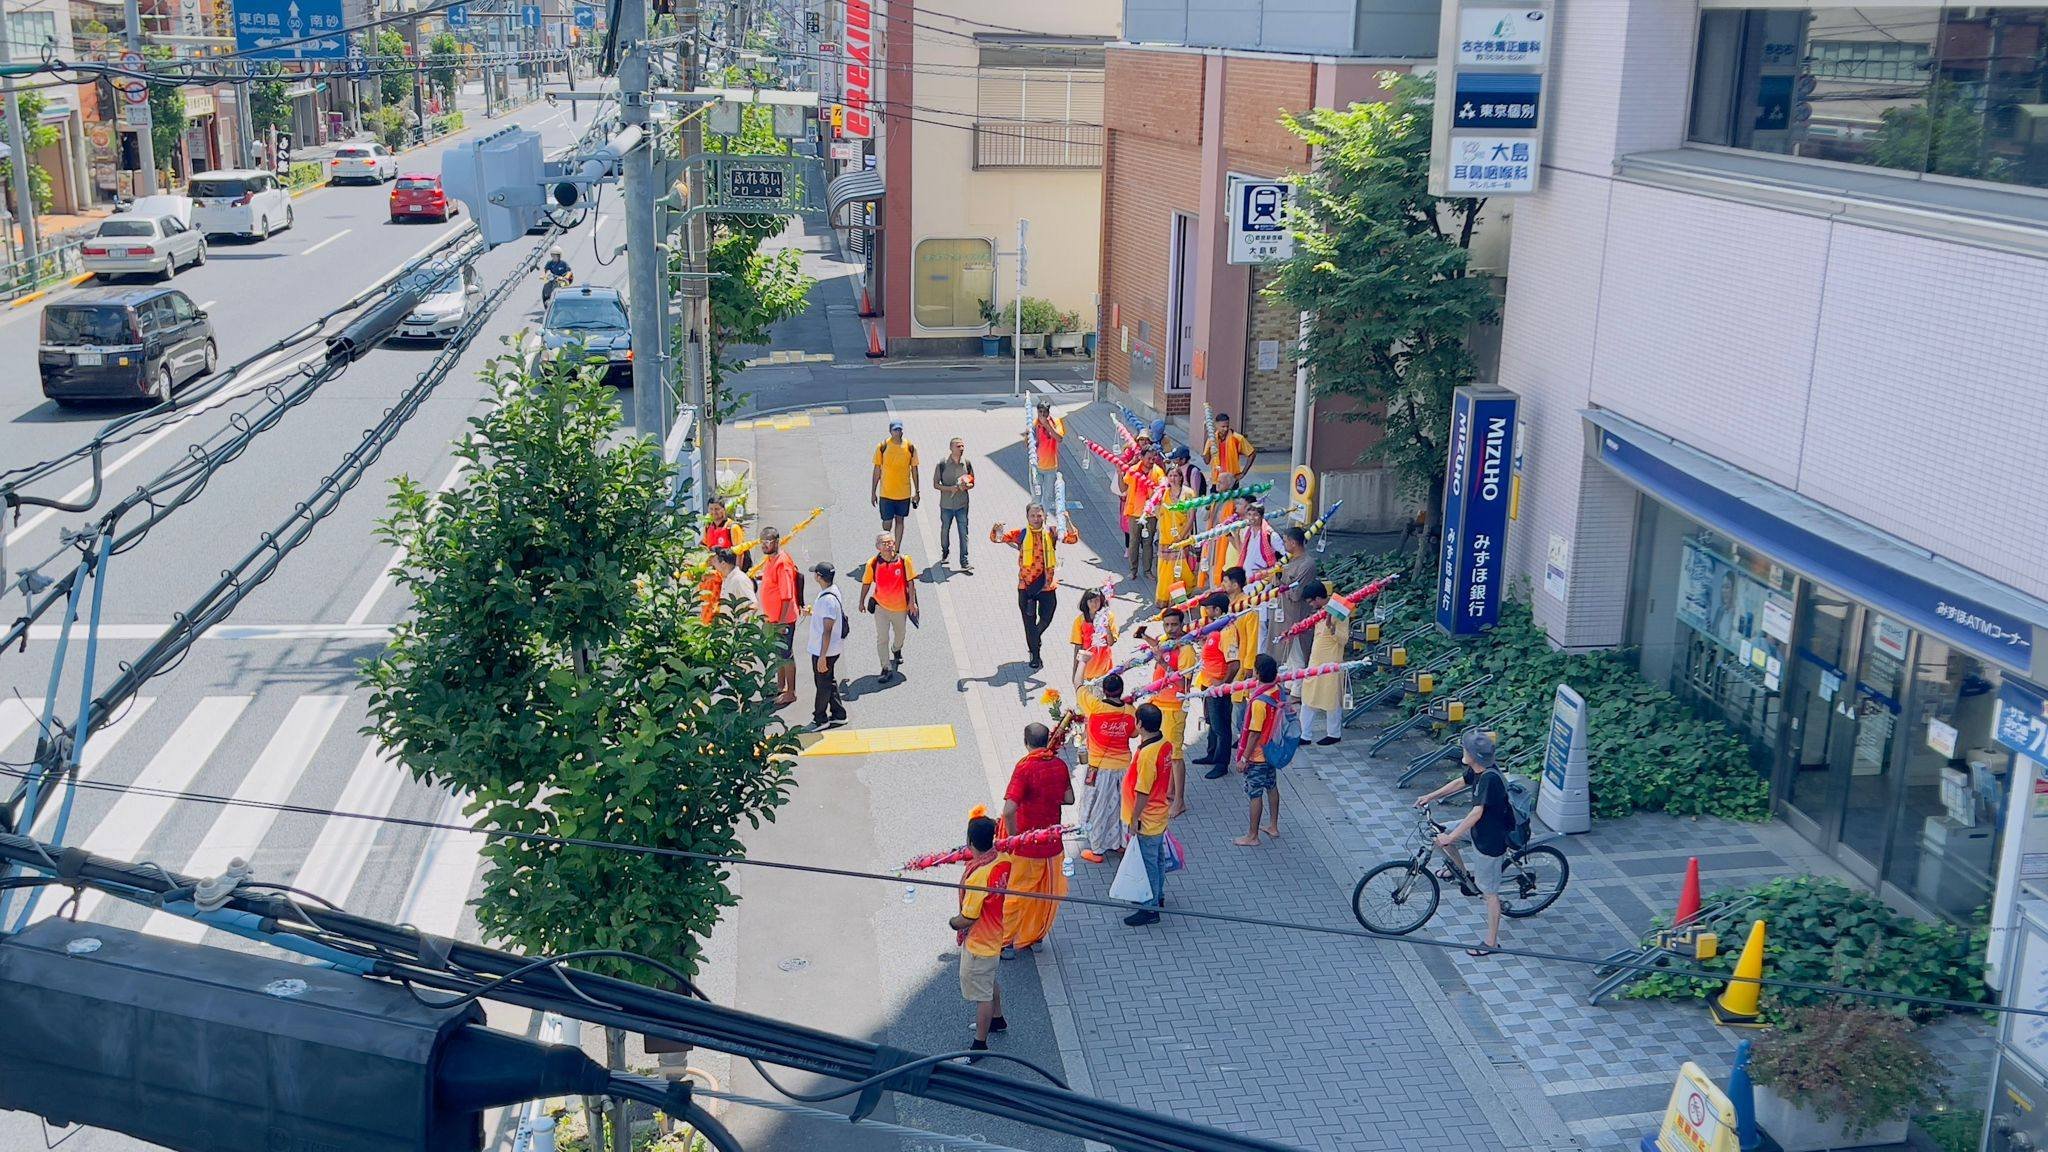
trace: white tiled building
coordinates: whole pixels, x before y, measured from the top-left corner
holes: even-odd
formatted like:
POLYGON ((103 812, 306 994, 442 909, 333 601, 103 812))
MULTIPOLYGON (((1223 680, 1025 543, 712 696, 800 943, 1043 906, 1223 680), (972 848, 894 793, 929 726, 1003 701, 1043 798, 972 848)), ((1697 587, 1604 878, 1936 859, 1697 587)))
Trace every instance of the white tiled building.
POLYGON ((1896 902, 1964 920, 1990 903, 1995 926, 2009 924, 2023 887, 2021 855, 2048 847, 2027 802, 2039 768, 1993 731, 1999 705, 2036 710, 2048 672, 2048 6, 1795 5, 1779 0, 1558 0, 1541 192, 1517 202, 1499 381, 1522 397, 1525 497, 1510 549, 1542 624, 1566 647, 1633 646, 1647 674, 1744 731, 1783 817, 1896 902))

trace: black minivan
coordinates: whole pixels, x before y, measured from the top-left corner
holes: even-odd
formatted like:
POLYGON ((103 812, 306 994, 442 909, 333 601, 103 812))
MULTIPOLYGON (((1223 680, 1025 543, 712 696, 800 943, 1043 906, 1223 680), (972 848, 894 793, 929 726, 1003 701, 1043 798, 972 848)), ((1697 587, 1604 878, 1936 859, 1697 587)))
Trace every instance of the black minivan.
POLYGON ((218 363, 214 332, 206 314, 183 292, 169 287, 108 287, 86 290, 47 305, 42 312, 38 360, 43 394, 60 405, 86 400, 142 398, 157 402, 169 401, 177 385, 212 372, 218 363))

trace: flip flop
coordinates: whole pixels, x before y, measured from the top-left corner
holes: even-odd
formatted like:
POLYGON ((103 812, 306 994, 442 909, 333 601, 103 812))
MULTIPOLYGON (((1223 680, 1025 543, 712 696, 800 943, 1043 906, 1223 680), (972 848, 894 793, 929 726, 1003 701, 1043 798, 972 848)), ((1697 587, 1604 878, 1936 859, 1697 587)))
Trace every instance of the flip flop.
POLYGON ((1485 957, 1494 954, 1493 949, 1483 947, 1465 948, 1465 954, 1470 957, 1479 958, 1485 957))

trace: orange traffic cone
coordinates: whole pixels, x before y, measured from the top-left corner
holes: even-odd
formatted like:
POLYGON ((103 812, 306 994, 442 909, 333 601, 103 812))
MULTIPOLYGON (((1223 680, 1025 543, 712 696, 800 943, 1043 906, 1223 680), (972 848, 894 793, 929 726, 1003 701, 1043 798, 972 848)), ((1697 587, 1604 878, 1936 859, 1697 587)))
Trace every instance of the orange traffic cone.
POLYGON ((857 315, 862 318, 873 318, 877 313, 872 302, 872 298, 868 284, 863 280, 860 290, 857 315))
POLYGON ((1727 1027, 1760 1028, 1766 1026, 1760 1017, 1759 1006, 1766 929, 1764 921, 1760 919, 1753 922, 1748 938, 1737 962, 1733 976, 1722 994, 1710 1002, 1710 1012, 1717 1023, 1727 1027))
POLYGON ((1698 859, 1694 857, 1689 859, 1683 887, 1673 922, 1673 928, 1683 928, 1699 916, 1701 907, 1700 868, 1698 859))
POLYGON ((868 339, 868 348, 866 355, 869 359, 883 358, 886 354, 879 326, 871 323, 865 326, 868 339))

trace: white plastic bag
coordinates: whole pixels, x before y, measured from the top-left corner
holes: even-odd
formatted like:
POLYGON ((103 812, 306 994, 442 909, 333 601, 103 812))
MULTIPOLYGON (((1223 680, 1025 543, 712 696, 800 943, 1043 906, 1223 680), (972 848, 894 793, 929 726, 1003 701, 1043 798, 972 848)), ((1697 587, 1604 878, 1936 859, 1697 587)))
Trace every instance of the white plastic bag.
POLYGON ((1137 842, 1133 838, 1124 854, 1109 891, 1109 898, 1137 903, 1149 901, 1153 896, 1150 879, 1146 871, 1137 842))

